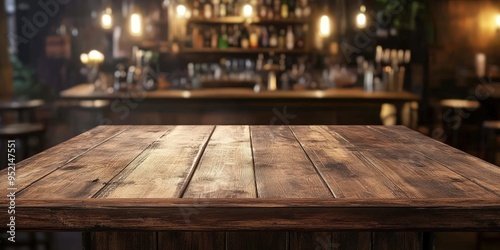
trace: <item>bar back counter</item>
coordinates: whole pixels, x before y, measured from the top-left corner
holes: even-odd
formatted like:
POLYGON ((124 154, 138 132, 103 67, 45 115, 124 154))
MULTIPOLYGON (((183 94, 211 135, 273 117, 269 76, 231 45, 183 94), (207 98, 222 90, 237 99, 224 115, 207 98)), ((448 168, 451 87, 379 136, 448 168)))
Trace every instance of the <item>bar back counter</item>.
POLYGON ((250 89, 206 89, 189 91, 185 90, 160 90, 148 92, 137 90, 111 93, 94 91, 93 84, 81 84, 62 92, 61 97, 66 100, 111 100, 110 108, 105 111, 106 124, 131 125, 161 124, 172 125, 201 125, 208 124, 231 125, 320 125, 353 124, 365 125, 372 124, 381 124, 380 115, 381 104, 387 103, 395 105, 397 123, 401 125, 401 111, 404 104, 410 102, 418 101, 420 96, 407 92, 366 92, 361 89, 340 89, 318 90, 284 91, 265 91, 257 93, 250 89))

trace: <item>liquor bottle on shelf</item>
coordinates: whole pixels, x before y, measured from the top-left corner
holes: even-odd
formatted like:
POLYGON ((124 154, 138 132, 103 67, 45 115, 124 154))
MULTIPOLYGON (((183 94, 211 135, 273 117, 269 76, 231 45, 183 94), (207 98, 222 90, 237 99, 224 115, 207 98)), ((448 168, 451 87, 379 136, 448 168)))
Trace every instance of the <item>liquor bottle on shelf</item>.
POLYGON ((290 50, 294 49, 295 39, 293 32, 293 29, 291 25, 289 25, 287 30, 286 37, 286 47, 289 51, 290 50))
POLYGON ((286 47, 286 32, 283 28, 282 30, 281 28, 278 40, 278 48, 283 49, 286 47))
POLYGON ((197 0, 196 0, 193 2, 193 6, 192 15, 195 19, 196 18, 200 17, 200 2, 197 0))
POLYGON ((218 36, 216 31, 213 27, 211 30, 211 32, 210 47, 213 48, 217 48, 218 46, 218 36))
POLYGON ((220 0, 212 0, 212 8, 213 14, 212 12, 213 17, 220 17, 220 0))
POLYGON ((226 16, 233 16, 234 14, 234 9, 233 11, 234 7, 233 2, 232 0, 222 0, 224 3, 226 7, 225 6, 226 10, 226 16))
POLYGON ((208 1, 210 0, 205 0, 208 2, 205 2, 204 7, 204 12, 203 10, 204 16, 207 19, 209 19, 213 17, 213 11, 212 6, 208 1))
POLYGON ((208 0, 199 0, 198 6, 199 12, 198 10, 199 14, 199 17, 205 18, 205 12, 204 14, 205 8, 205 4, 206 4, 208 0))
POLYGON ((280 19, 281 15, 281 0, 274 0, 273 7, 273 13, 274 19, 280 19))
POLYGON ((303 17, 307 18, 308 17, 311 15, 312 9, 311 11, 311 7, 308 3, 308 0, 301 0, 302 2, 303 9, 302 10, 303 17))
POLYGON ((227 27, 226 25, 222 25, 220 34, 219 35, 218 44, 218 48, 221 49, 225 49, 229 47, 228 40, 227 27))
POLYGON ((289 16, 291 17, 295 17, 295 16, 296 0, 288 0, 289 4, 288 2, 288 8, 289 16))
POLYGON ((225 0, 222 0, 220 4, 220 8, 219 6, 220 10, 219 10, 220 12, 220 17, 226 17, 227 15, 227 4, 225 0))
POLYGON ((257 5, 258 12, 258 16, 261 18, 266 18, 267 16, 267 8, 265 4, 264 5, 264 0, 258 0, 257 5))
POLYGON ((234 29, 232 25, 230 25, 229 27, 228 25, 228 30, 227 34, 228 38, 227 39, 228 43, 228 47, 237 47, 237 45, 235 41, 234 33, 234 29))
POLYGON ((278 36, 276 31, 274 27, 275 26, 270 26, 269 29, 269 47, 273 48, 277 48, 278 46, 278 36))
POLYGON ((305 37, 304 28, 299 26, 297 26, 296 29, 295 42, 295 46, 297 49, 301 49, 305 47, 305 37))
POLYGON ((249 40, 250 48, 258 48, 259 42, 259 38, 256 30, 254 29, 253 28, 250 34, 249 40))
POLYGON ((210 48, 211 46, 211 30, 207 28, 205 28, 204 31, 203 35, 204 43, 204 47, 206 48, 210 48))
POLYGON ((245 27, 244 26, 241 33, 241 37, 240 44, 241 48, 245 49, 249 48, 250 44, 249 38, 249 34, 247 28, 245 27))
POLYGON ((236 47, 241 47, 240 40, 240 39, 242 35, 242 31, 239 25, 238 24, 234 24, 233 29, 233 46, 236 47))
POLYGON ((285 19, 289 17, 289 7, 288 0, 281 0, 281 4, 280 9, 281 9, 280 14, 281 14, 281 18, 285 19))
POLYGON ((266 27, 264 27, 266 26, 262 27, 261 42, 261 47, 265 48, 269 47, 269 34, 266 27))

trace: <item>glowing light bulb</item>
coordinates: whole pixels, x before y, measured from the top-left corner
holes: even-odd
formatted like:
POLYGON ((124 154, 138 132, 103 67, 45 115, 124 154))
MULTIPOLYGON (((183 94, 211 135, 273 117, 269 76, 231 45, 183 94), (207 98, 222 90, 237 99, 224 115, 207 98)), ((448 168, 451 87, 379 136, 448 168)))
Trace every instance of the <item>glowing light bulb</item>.
POLYGON ((251 17, 253 12, 253 7, 249 4, 245 4, 243 8, 243 16, 246 17, 251 17))
POLYGON ((83 64, 88 64, 89 60, 89 58, 88 54, 84 53, 83 53, 80 55, 80 59, 83 64))
POLYGON ((113 24, 113 21, 112 12, 111 8, 106 8, 106 9, 102 15, 101 18, 101 27, 104 29, 108 29, 112 28, 113 24))
POLYGON ((331 26, 330 19, 327 15, 323 15, 322 17, 321 15, 319 29, 320 34, 322 37, 326 37, 330 35, 331 31, 331 26))
POLYGON ((176 8, 176 10, 178 17, 185 17, 186 15, 187 9, 184 5, 180 4, 182 5, 178 5, 176 8))
POLYGON ((500 14, 496 16, 496 27, 499 28, 500 28, 500 14))
POLYGON ((136 13, 135 13, 131 15, 130 22, 130 30, 132 35, 135 36, 140 36, 142 33, 142 28, 143 30, 142 23, 142 17, 140 14, 136 13))
POLYGON ((363 4, 360 8, 360 13, 357 15, 356 20, 356 26, 359 28, 365 28, 366 26, 367 20, 365 12, 366 12, 366 8, 363 4))

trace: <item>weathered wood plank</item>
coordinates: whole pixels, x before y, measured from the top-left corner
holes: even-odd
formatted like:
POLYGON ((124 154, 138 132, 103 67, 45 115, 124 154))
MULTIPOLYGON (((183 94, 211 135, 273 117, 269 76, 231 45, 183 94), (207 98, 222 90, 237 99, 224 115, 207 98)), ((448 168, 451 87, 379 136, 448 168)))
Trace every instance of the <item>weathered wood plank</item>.
MULTIPOLYGON (((49 174, 80 156, 87 153, 92 149, 107 140, 127 130, 130 126, 99 126, 99 127, 83 133, 71 139, 46 150, 36 155, 16 164, 16 187, 18 192, 22 190, 33 183, 49 174)), ((0 188, 5 191, 8 187, 8 182, 2 181, 0 184, 0 188)), ((0 173, 3 176, 7 176, 7 169, 2 169, 0 173)))
POLYGON ((333 197, 329 190, 304 151, 289 128, 284 126, 252 126, 251 132, 258 197, 267 198, 322 198, 333 197))
POLYGON ((306 250, 310 249, 317 250, 327 250, 335 249, 336 244, 332 240, 332 232, 290 232, 290 250, 306 250))
POLYGON ((193 172, 214 128, 213 126, 178 126, 169 131, 159 139, 154 142, 145 150, 117 176, 99 193, 98 198, 132 198, 136 197, 147 198, 180 198, 189 176, 193 172))
POLYGON ((131 250, 144 249, 153 250, 157 249, 156 238, 156 232, 94 232, 90 234, 91 250, 131 250))
POLYGON ((498 185, 500 178, 500 168, 487 162, 472 156, 464 152, 432 139, 424 135, 401 126, 387 127, 378 126, 370 128, 397 142, 399 142, 408 147, 408 142, 414 142, 411 146, 413 151, 413 155, 425 155, 456 173, 480 186, 493 192, 500 196, 500 185, 498 185))
POLYGON ((373 232, 373 243, 372 250, 391 250, 395 249, 416 250, 421 250, 423 247, 423 233, 415 232, 373 232))
MULTIPOLYGON (((16 208, 16 230, 65 230, 69 231, 118 230, 124 229, 133 230, 189 230, 193 231, 214 230, 307 230, 320 231, 343 230, 415 230, 430 231, 455 230, 498 231, 500 223, 500 198, 470 199, 427 199, 305 199, 301 198, 291 199, 248 199, 227 199, 223 198, 191 199, 187 198, 175 199, 121 199, 60 199, 56 200, 44 199, 19 199, 16 208), (186 220, 186 212, 190 212, 189 220, 186 220)), ((0 220, 7 221, 9 214, 0 212, 0 220)), ((4 199, 0 201, 0 206, 8 207, 8 202, 4 199)))
POLYGON ((171 250, 196 250, 200 249, 213 250, 222 250, 227 249, 225 246, 225 232, 158 232, 158 249, 171 250))
POLYGON ((255 198, 256 193, 249 128, 248 126, 217 126, 194 173, 183 197, 188 198, 255 198))
MULTIPOLYGON (((187 189, 184 198, 256 198, 256 191, 251 147, 249 126, 217 126, 187 189)), ((262 249, 260 245, 253 245, 262 243, 266 237, 269 240, 268 244, 273 247, 278 247, 273 243, 273 233, 266 234, 247 232, 229 232, 225 233, 213 233, 215 238, 225 238, 225 249, 262 249)), ((196 238, 197 234, 192 234, 192 237, 196 238)))
POLYGON ((451 198, 496 197, 495 194, 487 190, 450 170, 440 163, 429 157, 424 154, 417 153, 413 144, 407 144, 399 142, 395 139, 376 132, 371 129, 355 126, 352 134, 342 128, 330 126, 328 130, 339 134, 345 138, 349 138, 350 143, 356 145, 360 153, 374 166, 385 175, 411 198, 451 198), (367 140, 379 141, 375 144, 367 144, 363 138, 371 138, 367 140), (385 139, 386 143, 382 143, 385 139))
POLYGON ((164 126, 137 126, 125 133, 121 133, 92 149, 92 151, 80 157, 61 167, 57 170, 24 190, 17 195, 20 198, 55 199, 66 198, 90 198, 105 185, 116 175, 121 171, 152 143, 172 127, 164 126))
POLYGON ((254 249, 271 250, 286 250, 287 248, 288 237, 286 232, 267 231, 263 231, 251 232, 243 231, 245 232, 228 232, 226 236, 227 237, 227 241, 226 249, 245 249, 250 250, 254 249))
MULTIPOLYGON (((252 128, 252 141, 257 185, 259 198, 289 197, 304 198, 318 198, 333 197, 331 192, 317 172, 315 168, 289 128, 284 126, 276 127, 269 127, 257 126, 252 128)), ((308 244, 307 239, 315 239, 319 237, 324 237, 326 233, 304 232, 290 232, 290 249, 300 249, 301 246, 308 244)), ((277 237, 281 238, 286 237, 285 233, 281 232, 277 237)))
POLYGON ((336 198, 404 198, 408 196, 396 185, 366 159, 362 153, 358 152, 356 147, 349 142, 343 141, 339 135, 328 131, 326 127, 310 126, 295 126, 291 128, 300 143, 334 194, 336 198))
POLYGON ((333 238, 332 243, 333 249, 357 250, 372 250, 372 232, 353 232, 347 231, 345 232, 337 232, 333 234, 333 238))

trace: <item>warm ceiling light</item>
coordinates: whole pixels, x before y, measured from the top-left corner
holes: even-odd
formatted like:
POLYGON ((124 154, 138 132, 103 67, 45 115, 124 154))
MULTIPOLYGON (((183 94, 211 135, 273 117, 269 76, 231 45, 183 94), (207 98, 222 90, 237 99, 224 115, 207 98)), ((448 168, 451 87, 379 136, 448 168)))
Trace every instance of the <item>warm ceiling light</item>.
POLYGON ((89 60, 88 54, 84 53, 80 55, 80 59, 83 64, 88 64, 89 60))
POLYGON ((359 28, 365 28, 366 26, 367 20, 365 12, 366 12, 366 8, 363 4, 360 8, 360 13, 357 15, 356 20, 356 26, 359 28))
POLYGON ((113 24, 112 12, 111 8, 106 8, 105 12, 102 14, 101 19, 101 27, 104 29, 111 29, 113 24))
POLYGON ((135 13, 131 15, 130 22, 130 31, 133 36, 140 36, 142 33, 142 17, 140 14, 136 13, 135 13))
POLYGON ((499 28, 500 28, 500 14, 496 16, 496 27, 499 28))
POLYGON ((104 60, 104 55, 100 52, 96 50, 91 50, 88 54, 88 62, 91 63, 102 63, 104 60))
POLYGON ((253 12, 253 7, 249 4, 245 4, 243 7, 243 16, 246 17, 251 17, 253 12))
POLYGON ((327 15, 323 15, 322 17, 321 15, 320 22, 319 31, 321 36, 324 37, 326 37, 330 35, 331 31, 331 26, 330 19, 327 15))
POLYGON ((187 9, 185 5, 180 4, 180 6, 179 4, 176 8, 177 16, 180 17, 185 17, 186 15, 187 9))

